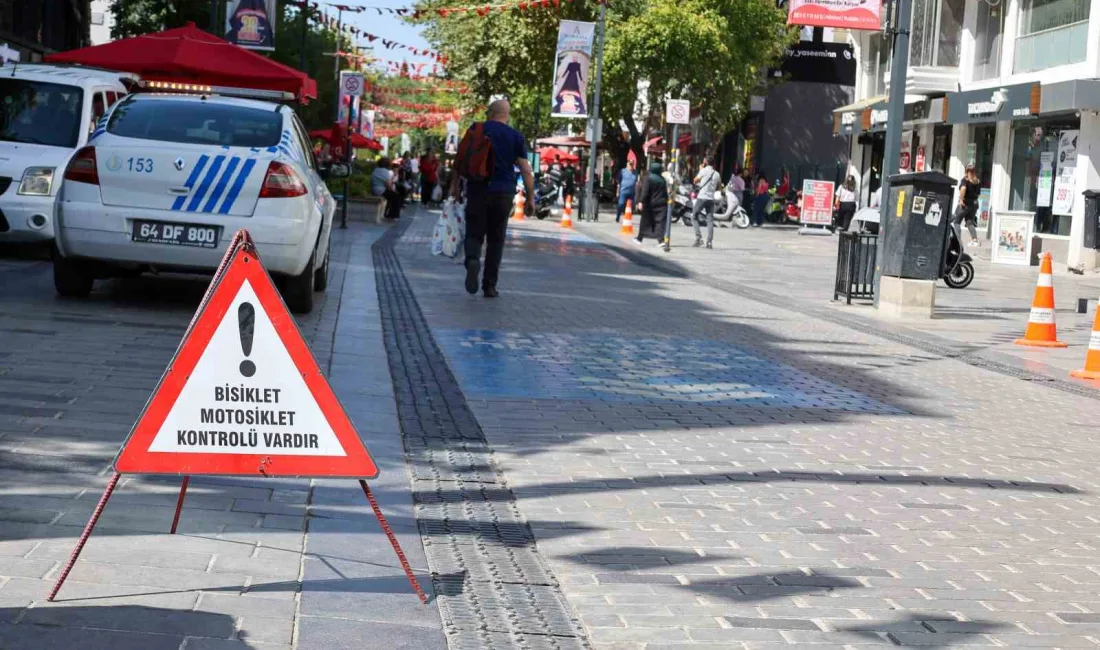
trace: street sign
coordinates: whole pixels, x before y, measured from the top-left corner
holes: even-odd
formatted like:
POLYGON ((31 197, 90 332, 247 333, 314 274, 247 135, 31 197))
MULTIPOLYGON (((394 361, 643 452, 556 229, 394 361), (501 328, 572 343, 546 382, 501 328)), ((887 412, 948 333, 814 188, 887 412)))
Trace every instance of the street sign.
POLYGON ((378 470, 320 369, 253 248, 236 250, 218 275, 171 362, 115 462, 116 472, 197 475, 307 476, 374 478, 378 470))
POLYGON ((350 96, 359 97, 363 95, 364 82, 363 75, 358 73, 348 73, 346 72, 341 75, 343 78, 343 85, 345 93, 350 96))
POLYGON ((832 221, 835 185, 830 181, 812 180, 803 180, 801 215, 800 219, 803 225, 830 225, 832 221))
POLYGON ((689 100, 676 100, 670 99, 666 101, 666 122, 670 124, 690 124, 690 104, 689 100))

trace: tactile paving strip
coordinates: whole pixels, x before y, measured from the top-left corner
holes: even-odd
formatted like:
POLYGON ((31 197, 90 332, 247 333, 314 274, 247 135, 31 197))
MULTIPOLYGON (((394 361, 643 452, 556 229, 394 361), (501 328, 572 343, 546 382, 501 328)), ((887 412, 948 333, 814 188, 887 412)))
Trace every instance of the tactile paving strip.
POLYGON ((374 244, 373 250, 383 329, 405 448, 413 479, 416 517, 433 577, 433 585, 451 650, 479 649, 567 650, 590 647, 578 619, 566 601, 554 577, 536 549, 534 534, 516 509, 515 498, 492 461, 491 451, 421 312, 393 249, 404 228, 395 226, 374 244))

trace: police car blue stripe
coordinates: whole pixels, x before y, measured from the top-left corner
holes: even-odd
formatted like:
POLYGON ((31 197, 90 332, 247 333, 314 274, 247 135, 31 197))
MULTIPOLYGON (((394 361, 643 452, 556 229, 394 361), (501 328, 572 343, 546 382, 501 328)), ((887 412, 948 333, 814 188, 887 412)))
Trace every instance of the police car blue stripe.
POLYGON ((266 151, 270 153, 274 153, 278 151, 278 146, 271 146, 266 149, 266 151))
MULTIPOLYGON (((208 155, 202 154, 185 182, 185 187, 191 189, 205 167, 209 159, 208 155)), ((175 199, 171 208, 173 210, 178 210, 182 209, 187 197, 185 196, 180 196, 175 199)))
POLYGON ((228 214, 249 175, 256 163, 256 159, 250 159, 245 161, 240 172, 234 182, 220 208, 218 212, 221 214, 228 214))
POLYGON ((219 198, 221 198, 233 174, 240 162, 240 158, 235 156, 230 159, 225 171, 219 179, 210 197, 207 201, 202 211, 208 213, 212 212, 219 198))
POLYGON ((205 175, 196 192, 187 206, 186 211, 191 212, 196 211, 225 160, 225 156, 219 155, 214 158, 210 169, 205 175))

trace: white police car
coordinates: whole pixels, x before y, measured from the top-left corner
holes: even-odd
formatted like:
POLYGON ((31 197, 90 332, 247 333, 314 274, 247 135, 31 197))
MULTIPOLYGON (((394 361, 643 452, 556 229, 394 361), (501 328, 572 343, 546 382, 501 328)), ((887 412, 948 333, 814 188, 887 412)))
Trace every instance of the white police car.
POLYGON ((135 80, 134 75, 84 68, 38 64, 8 64, 0 68, 0 241, 11 242, 48 241, 54 237, 52 214, 62 172, 77 149, 86 144, 96 123, 112 105, 128 93, 126 83, 135 80))
MULTIPOLYGON (((55 287, 61 296, 84 297, 90 293, 94 279, 150 271, 212 272, 220 262, 226 245, 239 228, 249 230, 266 268, 281 282, 283 298, 291 310, 304 314, 312 309, 313 290, 324 290, 328 276, 330 235, 336 204, 313 157, 308 135, 291 108, 275 103, 218 96, 138 93, 120 102, 98 125, 88 145, 78 151, 66 169, 56 207, 55 287)), ((333 165, 332 174, 346 175, 348 167, 333 165)))

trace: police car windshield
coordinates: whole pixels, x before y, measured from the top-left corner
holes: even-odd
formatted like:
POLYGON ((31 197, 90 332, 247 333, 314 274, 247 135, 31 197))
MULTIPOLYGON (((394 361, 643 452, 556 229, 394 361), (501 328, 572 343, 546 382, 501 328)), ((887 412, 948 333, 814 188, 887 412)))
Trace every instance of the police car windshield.
POLYGON ((70 148, 75 147, 79 138, 83 101, 83 91, 80 87, 60 84, 30 81, 17 78, 5 77, 0 79, 0 140, 5 141, 48 145, 70 148))
POLYGON ((147 98, 123 102, 112 112, 106 132, 123 137, 193 144, 264 148, 279 145, 282 128, 282 115, 276 111, 207 101, 180 101, 167 98, 159 99, 147 98))

